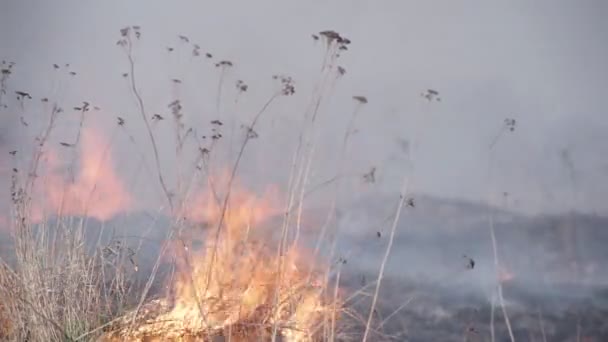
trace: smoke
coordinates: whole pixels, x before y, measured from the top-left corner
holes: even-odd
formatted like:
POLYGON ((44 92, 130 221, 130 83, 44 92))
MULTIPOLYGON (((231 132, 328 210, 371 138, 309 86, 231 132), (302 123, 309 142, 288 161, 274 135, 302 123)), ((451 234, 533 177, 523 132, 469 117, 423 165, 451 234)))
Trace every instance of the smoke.
MULTIPOLYGON (((128 25, 141 26, 141 37, 133 48, 136 79, 157 144, 160 168, 171 189, 196 190, 194 168, 206 168, 197 158, 203 149, 210 149, 217 134, 223 135, 216 162, 229 170, 249 132, 247 126, 280 86, 272 75, 290 75, 295 81, 296 96, 274 100, 257 124, 239 166, 239 181, 260 193, 274 185, 285 192, 290 183, 290 168, 305 114, 317 84, 324 55, 323 44, 310 36, 329 27, 347 35, 354 42, 339 60, 345 72, 323 99, 315 146, 303 219, 313 235, 317 234, 332 203, 337 160, 346 129, 357 105, 352 96, 364 96, 370 100, 358 113, 350 139, 345 175, 340 184, 351 189, 336 198, 340 205, 334 223, 342 234, 335 255, 346 259, 345 278, 355 284, 373 279, 386 244, 388 223, 398 199, 396 189, 405 172, 411 173, 415 209, 410 207, 399 226, 396 243, 386 276, 399 284, 433 284, 439 292, 463 299, 472 293, 486 302, 496 282, 488 225, 489 212, 495 215, 504 286, 519 300, 527 295, 594 295, 595 288, 607 286, 604 251, 608 186, 604 180, 608 169, 603 154, 608 146, 604 133, 608 128, 603 97, 608 89, 605 61, 608 57, 606 26, 600 15, 605 4, 504 5, 500 8, 478 5, 412 6, 396 0, 377 4, 311 1, 297 5, 267 0, 241 4, 178 2, 167 4, 143 2, 84 4, 72 1, 38 4, 35 12, 25 1, 4 4, 0 16, 1 59, 17 62, 3 98, 8 108, 0 108, 0 186, 9 189, 12 168, 27 169, 37 136, 44 131, 55 102, 64 109, 48 142, 68 164, 87 165, 87 156, 112 156, 102 171, 119 176, 117 182, 104 183, 111 193, 95 200, 111 207, 124 189, 137 205, 115 218, 116 210, 98 212, 97 218, 114 227, 130 226, 120 234, 135 236, 150 227, 156 239, 164 235, 162 224, 147 223, 145 211, 166 219, 168 208, 155 168, 155 157, 130 82, 131 72, 126 54, 115 42, 121 38, 119 30, 128 25), (69 145, 82 133, 93 128, 104 136, 80 157, 69 145), (178 156, 174 104, 178 98, 184 132, 192 128, 180 153, 194 158, 178 156), (489 147, 507 118, 517 119, 517 131, 500 138, 491 153, 489 147), (430 103, 419 93, 437 88, 442 101, 430 103), (492 206, 487 201, 489 184, 502 200, 492 206), (27 91, 35 98, 25 101, 15 99, 16 91, 27 91), (494 161, 492 179, 486 179, 490 156, 494 161), (90 102, 91 110, 81 116, 83 102, 90 102), (231 68, 215 67, 220 61, 231 61, 231 68), (180 175, 193 183, 175 181, 180 175)), ((148 241, 141 258, 152 263, 159 246, 148 241)), ((9 197, 0 197, 0 217, 9 218, 9 197)), ((87 193, 92 181, 85 174, 84 190, 74 186, 73 193, 87 193)), ((85 196, 74 196, 67 204, 78 206, 85 196)))

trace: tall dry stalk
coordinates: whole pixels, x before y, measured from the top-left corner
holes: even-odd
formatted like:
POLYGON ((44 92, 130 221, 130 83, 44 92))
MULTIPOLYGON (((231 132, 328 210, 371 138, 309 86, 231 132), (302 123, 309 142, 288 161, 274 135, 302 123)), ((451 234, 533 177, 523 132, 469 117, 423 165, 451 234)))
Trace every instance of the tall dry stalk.
MULTIPOLYGON (((488 205, 490 206, 488 210, 488 218, 491 241, 493 253, 493 258, 495 270, 495 274, 497 283, 496 288, 498 300, 500 305, 511 342, 515 342, 515 338, 513 332, 511 324, 507 311, 503 293, 502 282, 499 274, 500 270, 500 266, 498 249, 498 245, 495 232, 494 221, 494 217, 493 198, 492 193, 493 189, 491 185, 492 181, 494 156, 494 148, 504 133, 508 131, 513 132, 515 128, 515 119, 505 119, 504 124, 499 131, 499 132, 489 146, 489 156, 487 174, 487 179, 488 205)), ((494 309, 495 301, 493 292, 491 303, 491 336, 492 342, 495 342, 494 317, 494 309)))

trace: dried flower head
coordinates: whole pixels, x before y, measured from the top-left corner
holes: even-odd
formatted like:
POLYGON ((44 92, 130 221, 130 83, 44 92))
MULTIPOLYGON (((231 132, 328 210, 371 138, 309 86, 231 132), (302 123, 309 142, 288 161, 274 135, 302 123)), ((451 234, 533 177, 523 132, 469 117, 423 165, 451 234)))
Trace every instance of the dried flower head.
POLYGON ((281 85, 281 93, 286 96, 289 96, 295 94, 295 83, 291 76, 283 75, 276 74, 278 75, 273 75, 272 78, 279 81, 281 85))
POLYGON ((335 31, 331 30, 327 30, 319 32, 319 36, 325 38, 326 42, 328 48, 334 44, 338 50, 344 51, 348 50, 347 45, 351 45, 351 40, 342 36, 335 31))
POLYGON ((516 120, 512 118, 506 118, 504 121, 504 123, 507 129, 511 132, 513 132, 515 129, 516 124, 516 120))
POLYGON ((248 89, 248 85, 246 84, 241 80, 237 80, 236 85, 237 91, 243 93, 241 92, 246 92, 248 89))
POLYGON ((405 202, 407 206, 413 208, 415 207, 415 203, 414 198, 410 197, 408 198, 407 198, 405 202))
POLYGON ((375 183, 376 179, 375 175, 376 171, 376 167, 372 167, 370 170, 370 171, 363 175, 364 181, 367 183, 375 183))
POLYGON ((233 65, 234 64, 230 61, 226 60, 223 60, 215 64, 217 68, 218 67, 232 67, 233 65))
POLYGON ((353 96, 353 99, 358 102, 362 104, 367 104, 368 102, 367 98, 364 96, 353 96))
POLYGON ((340 35, 336 32, 332 30, 325 30, 327 31, 322 31, 318 34, 321 36, 326 38, 327 40, 332 41, 342 39, 340 35))
POLYGON ((16 95, 17 95, 17 99, 21 100, 24 99, 32 99, 32 97, 29 93, 21 91, 15 91, 16 95))
POLYGON ((431 89, 427 89, 426 91, 421 94, 421 96, 429 101, 429 102, 434 101, 440 102, 441 100, 441 98, 439 96, 439 92, 435 90, 431 89))

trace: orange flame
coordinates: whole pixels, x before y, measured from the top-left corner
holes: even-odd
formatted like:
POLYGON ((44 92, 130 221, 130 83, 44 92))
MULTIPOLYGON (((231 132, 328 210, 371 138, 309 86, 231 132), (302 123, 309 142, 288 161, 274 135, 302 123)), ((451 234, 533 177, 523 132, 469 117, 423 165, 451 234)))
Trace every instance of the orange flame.
POLYGON ((281 255, 271 241, 281 231, 260 230, 259 224, 267 224, 270 217, 280 212, 275 191, 260 197, 235 187, 225 212, 213 194, 205 193, 196 196, 186 214, 190 219, 212 223, 211 236, 201 251, 186 255, 173 282, 174 308, 158 321, 180 321, 184 330, 193 331, 224 330, 228 327, 242 327, 245 323, 261 325, 275 323, 282 326, 281 333, 286 340, 297 341, 311 341, 316 326, 329 309, 322 299, 322 292, 316 284, 321 283, 320 279, 300 256, 294 245, 287 248, 281 255), (218 241, 214 240, 214 232, 224 214, 222 227, 223 233, 218 241))
POLYGON ((43 200, 34 204, 34 211, 33 215, 37 220, 42 219, 44 214, 57 213, 64 215, 79 215, 92 217, 101 220, 107 220, 120 213, 127 211, 133 207, 133 201, 131 195, 125 188, 122 182, 113 169, 113 163, 109 150, 109 145, 94 129, 84 128, 82 132, 82 143, 80 147, 80 165, 73 182, 66 181, 62 175, 60 158, 54 150, 50 150, 46 157, 48 173, 42 180, 41 189, 43 200))

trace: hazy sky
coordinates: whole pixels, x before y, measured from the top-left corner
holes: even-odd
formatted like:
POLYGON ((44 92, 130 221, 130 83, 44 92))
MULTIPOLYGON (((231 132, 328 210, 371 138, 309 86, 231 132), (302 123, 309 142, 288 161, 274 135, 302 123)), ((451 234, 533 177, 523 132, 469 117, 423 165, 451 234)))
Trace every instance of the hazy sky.
MULTIPOLYGON (((301 91, 312 88, 321 60, 321 47, 313 44, 310 34, 333 28, 354 42, 340 63, 348 69, 324 114, 326 127, 343 131, 353 110, 352 95, 366 95, 369 99, 357 125, 355 169, 363 171, 376 164, 384 188, 396 188, 399 169, 399 138, 419 137, 419 149, 415 155, 414 190, 444 196, 484 200, 487 182, 488 147, 507 117, 517 119, 517 131, 502 138, 495 149, 495 181, 498 190, 511 192, 515 208, 532 212, 567 209, 574 204, 581 209, 608 214, 608 117, 606 100, 608 93, 608 1, 510 1, 506 2, 369 0, 144 1, 127 0, 65 1, 0 0, 0 58, 17 62, 10 89, 26 89, 39 98, 48 93, 62 95, 68 109, 84 98, 99 105, 110 124, 118 114, 137 120, 134 104, 121 73, 127 70, 124 56, 115 44, 121 27, 140 24, 144 36, 136 54, 142 90, 151 108, 163 108, 177 91, 182 98, 198 99, 200 110, 213 110, 218 74, 192 60, 189 49, 180 49, 178 54, 167 55, 165 46, 179 47, 177 35, 182 33, 214 55, 235 62, 229 82, 241 77, 252 88, 240 108, 257 108, 270 95, 270 75, 283 72, 294 76, 301 91), (70 63, 78 78, 70 83, 57 82, 52 63, 70 63), (440 91, 443 100, 424 110, 419 93, 429 87, 440 91), (573 188, 568 169, 559 157, 561 149, 568 149, 574 164, 577 198, 572 199, 573 188), (181 89, 172 89, 168 80, 177 76, 185 81, 181 89)), ((307 96, 302 93, 302 98, 280 104, 275 125, 289 127, 289 115, 300 115, 307 96)), ((8 135, 14 122, 2 119, 0 134, 8 135)), ((284 141, 294 134, 278 129, 284 141)))

